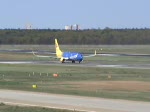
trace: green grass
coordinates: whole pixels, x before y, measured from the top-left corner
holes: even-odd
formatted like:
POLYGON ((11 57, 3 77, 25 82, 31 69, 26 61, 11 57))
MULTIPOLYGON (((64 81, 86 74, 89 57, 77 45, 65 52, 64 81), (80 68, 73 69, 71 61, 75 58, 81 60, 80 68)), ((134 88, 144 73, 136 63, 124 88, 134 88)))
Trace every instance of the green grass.
POLYGON ((116 89, 114 90, 107 90, 107 88, 98 88, 91 90, 89 90, 87 86, 87 88, 82 87, 82 83, 80 86, 80 83, 85 82, 86 82, 90 84, 89 82, 100 81, 106 81, 106 83, 110 81, 132 81, 145 82, 149 82, 150 80, 150 74, 149 76, 150 70, 148 69, 144 70, 134 69, 124 69, 102 68, 90 68, 72 67, 59 66, 41 65, 15 65, 3 64, 1 65, 0 66, 0 88, 3 89, 8 89, 23 90, 27 91, 44 92, 49 93, 68 94, 86 96, 100 97, 109 98, 122 99, 135 100, 150 101, 150 91, 132 91, 116 89), (33 84, 37 84, 38 88, 33 90, 32 86, 33 84), (57 78, 53 77, 53 73, 57 73, 60 75, 57 78), (109 75, 111 75, 111 79, 108 78, 109 75), (33 74, 34 71, 34 76, 33 74))
MULTIPOLYGON (((64 43, 59 43, 60 45, 61 50, 66 51, 76 51, 84 53, 93 53, 95 49, 99 53, 120 53, 127 54, 125 53, 129 54, 127 53, 135 54, 133 53, 138 54, 150 54, 150 45, 61 45, 64 43)), ((55 48, 54 44, 52 45, 2 45, 0 46, 0 50, 13 49, 32 50, 45 50, 53 52, 55 52, 55 48)))
POLYGON ((138 64, 149 64, 150 62, 150 57, 146 57, 142 56, 144 57, 132 56, 97 56, 93 57, 89 59, 85 59, 85 62, 88 62, 86 61, 91 62, 96 62, 94 63, 99 62, 101 64, 122 64, 120 65, 131 64, 135 65, 138 64))
POLYGON ((79 112, 77 111, 66 110, 58 109, 53 109, 42 107, 29 107, 15 106, 6 105, 3 103, 1 103, 0 106, 0 112, 79 112))
POLYGON ((28 77, 29 75, 29 74, 34 77, 35 80, 42 77, 42 78, 46 78, 48 72, 48 76, 51 77, 50 80, 53 80, 53 78, 52 74, 56 73, 60 74, 59 80, 65 81, 68 80, 76 81, 83 80, 106 80, 108 75, 112 75, 113 79, 111 80, 131 80, 138 81, 136 80, 145 81, 150 81, 150 74, 149 76, 150 70, 148 69, 135 69, 113 68, 109 68, 87 67, 83 68, 83 67, 74 66, 68 67, 70 66, 61 66, 53 65, 55 66, 47 65, 22 65, 24 64, 18 65, 4 64, 0 64, 0 75, 1 79, 3 78, 3 74, 5 74, 4 78, 10 77, 10 79, 13 79, 13 77, 17 78, 28 77), (99 79, 96 77, 100 76, 101 78, 99 79), (40 72, 43 75, 41 76, 40 77, 40 72), (33 74, 34 71, 34 76, 33 74))

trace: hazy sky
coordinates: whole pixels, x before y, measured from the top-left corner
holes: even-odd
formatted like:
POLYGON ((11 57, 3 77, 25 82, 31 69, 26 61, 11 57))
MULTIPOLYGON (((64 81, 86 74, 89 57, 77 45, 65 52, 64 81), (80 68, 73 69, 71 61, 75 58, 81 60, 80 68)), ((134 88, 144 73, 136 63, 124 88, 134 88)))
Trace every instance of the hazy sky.
POLYGON ((107 27, 114 28, 146 28, 144 27, 150 28, 150 0, 0 0, 0 28, 25 28, 25 25, 28 23, 32 24, 33 28, 43 28, 60 29, 64 29, 65 25, 69 25, 78 24, 83 28, 103 28, 107 27))

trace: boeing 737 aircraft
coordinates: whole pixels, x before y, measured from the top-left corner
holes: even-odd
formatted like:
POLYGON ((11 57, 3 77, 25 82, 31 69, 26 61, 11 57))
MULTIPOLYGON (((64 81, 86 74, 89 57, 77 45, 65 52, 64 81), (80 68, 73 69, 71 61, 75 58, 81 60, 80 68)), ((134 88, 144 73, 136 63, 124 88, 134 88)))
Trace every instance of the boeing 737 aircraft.
POLYGON ((57 40, 58 39, 55 39, 55 43, 56 53, 56 57, 51 56, 37 55, 33 52, 33 56, 34 55, 37 57, 45 57, 56 58, 61 59, 59 60, 63 63, 66 61, 72 61, 72 63, 75 63, 75 61, 78 61, 79 63, 82 62, 84 57, 92 57, 96 55, 96 51, 95 50, 95 54, 90 55, 86 56, 84 56, 80 53, 76 52, 62 52, 59 47, 57 40))

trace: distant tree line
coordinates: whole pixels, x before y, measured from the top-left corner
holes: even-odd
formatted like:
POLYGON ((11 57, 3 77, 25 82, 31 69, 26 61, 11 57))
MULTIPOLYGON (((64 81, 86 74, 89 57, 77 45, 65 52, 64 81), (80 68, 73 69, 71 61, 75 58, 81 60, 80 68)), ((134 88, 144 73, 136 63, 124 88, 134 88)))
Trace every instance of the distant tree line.
POLYGON ((119 44, 123 45, 125 44, 129 45, 136 44, 150 44, 150 29, 144 28, 146 29, 113 29, 108 28, 104 29, 94 29, 74 31, 57 30, 49 29, 35 29, 31 30, 21 29, 1 29, 0 32, 0 44, 54 44, 54 39, 57 38, 61 43, 62 44, 92 44, 96 45, 101 44, 111 44, 109 45, 115 44, 119 44))

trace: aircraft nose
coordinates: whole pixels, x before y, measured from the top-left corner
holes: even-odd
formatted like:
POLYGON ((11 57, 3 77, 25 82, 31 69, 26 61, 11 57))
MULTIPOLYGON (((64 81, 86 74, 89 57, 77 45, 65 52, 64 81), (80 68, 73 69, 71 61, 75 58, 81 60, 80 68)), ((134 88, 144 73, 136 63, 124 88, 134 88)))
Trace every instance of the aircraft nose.
POLYGON ((80 53, 79 58, 79 60, 82 61, 83 59, 83 57, 80 53))

